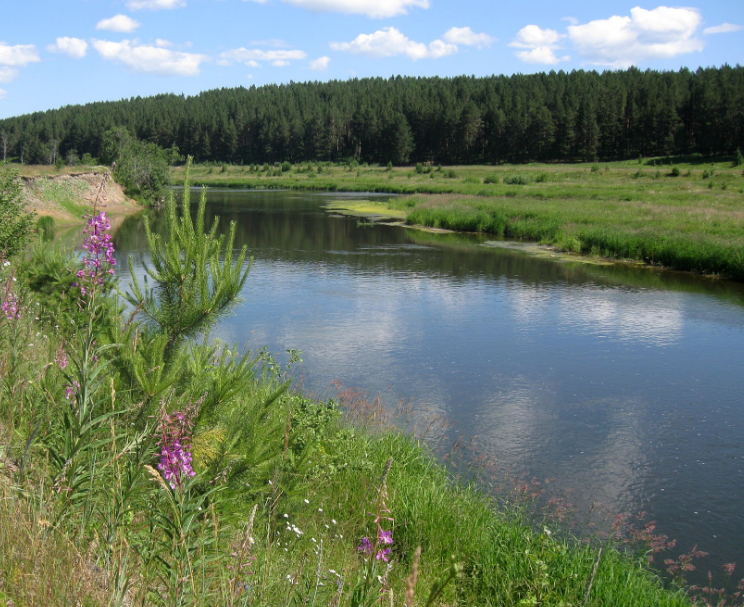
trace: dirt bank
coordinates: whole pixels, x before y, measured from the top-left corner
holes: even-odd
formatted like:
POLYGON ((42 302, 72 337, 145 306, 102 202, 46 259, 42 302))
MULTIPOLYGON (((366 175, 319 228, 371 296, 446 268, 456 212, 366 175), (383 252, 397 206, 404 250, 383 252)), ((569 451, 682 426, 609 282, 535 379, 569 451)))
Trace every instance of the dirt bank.
MULTIPOLYGON (((52 216, 59 225, 79 224, 84 221, 83 216, 91 210, 93 201, 98 193, 107 171, 94 171, 80 173, 46 174, 31 176, 21 176, 27 209, 41 216, 52 216)), ((107 215, 126 215, 138 212, 143 208, 140 204, 126 196, 121 186, 110 178, 100 199, 107 215)))

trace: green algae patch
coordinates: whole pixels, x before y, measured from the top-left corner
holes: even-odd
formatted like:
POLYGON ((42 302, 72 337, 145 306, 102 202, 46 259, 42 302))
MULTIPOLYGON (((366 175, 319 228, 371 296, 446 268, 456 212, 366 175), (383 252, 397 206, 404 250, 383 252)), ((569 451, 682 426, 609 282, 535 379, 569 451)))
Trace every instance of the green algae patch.
POLYGON ((391 208, 387 203, 376 202, 368 200, 354 201, 356 200, 339 200, 324 206, 328 211, 333 211, 339 214, 363 218, 372 221, 390 220, 390 219, 403 221, 406 217, 407 211, 391 208))

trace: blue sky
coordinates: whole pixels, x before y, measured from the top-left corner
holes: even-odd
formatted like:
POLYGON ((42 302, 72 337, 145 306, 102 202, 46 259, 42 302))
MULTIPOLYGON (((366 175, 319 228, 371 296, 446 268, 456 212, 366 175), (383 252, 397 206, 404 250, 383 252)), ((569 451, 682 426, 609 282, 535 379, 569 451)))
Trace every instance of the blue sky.
POLYGON ((744 0, 707 0, 684 6, 616 0, 578 1, 531 0, 516 4, 503 0, 61 0, 28 0, 17 2, 6 1, 0 21, 0 118, 73 104, 174 92, 190 95, 212 88, 392 75, 439 76, 531 73, 556 69, 616 69, 631 66, 656 69, 744 64, 744 0))

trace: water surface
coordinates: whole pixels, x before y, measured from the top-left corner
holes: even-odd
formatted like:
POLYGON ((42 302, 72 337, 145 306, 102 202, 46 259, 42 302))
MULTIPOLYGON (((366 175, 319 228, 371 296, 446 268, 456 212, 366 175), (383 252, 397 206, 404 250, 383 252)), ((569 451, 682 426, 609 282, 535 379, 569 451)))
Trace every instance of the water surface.
MULTIPOLYGON (((237 246, 247 245, 255 260, 238 308, 215 329, 214 336, 254 349, 265 345, 280 357, 289 347, 302 350, 304 387, 327 397, 334 379, 381 396, 387 405, 410 399, 415 417, 439 416, 450 424, 437 447, 444 453, 454 444, 475 447, 479 456, 497 464, 499 471, 541 480, 551 479, 550 492, 572 491, 570 500, 585 511, 598 501, 621 513, 647 511, 662 533, 679 540, 679 547, 687 551, 695 544, 711 553, 702 568, 740 559, 744 536, 742 449, 744 442, 744 289, 741 285, 678 274, 618 266, 605 267, 535 258, 519 252, 488 247, 476 236, 429 234, 392 226, 360 227, 354 218, 332 216, 321 207, 330 200, 356 196, 274 192, 210 191, 208 215, 219 215, 222 227, 237 221, 237 246)), ((121 262, 131 252, 138 268, 148 255, 141 218, 129 218, 117 233, 115 243, 121 262)), ((162 229, 162 220, 154 216, 155 229, 162 229)))

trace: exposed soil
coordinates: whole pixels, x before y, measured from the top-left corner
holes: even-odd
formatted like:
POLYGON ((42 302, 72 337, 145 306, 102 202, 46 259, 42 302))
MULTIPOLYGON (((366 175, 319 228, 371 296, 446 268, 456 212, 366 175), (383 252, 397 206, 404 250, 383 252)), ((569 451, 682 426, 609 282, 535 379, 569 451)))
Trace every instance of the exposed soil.
MULTIPOLYGON (((58 224, 65 225, 82 223, 85 221, 82 216, 88 208, 92 208, 93 202, 98 194, 107 171, 93 171, 89 172, 34 176, 21 176, 27 209, 41 216, 52 216, 58 224)), ((108 179, 105 190, 101 192, 99 208, 105 209, 107 215, 126 215, 138 212, 142 209, 141 205, 124 194, 123 188, 112 179, 108 179)))

